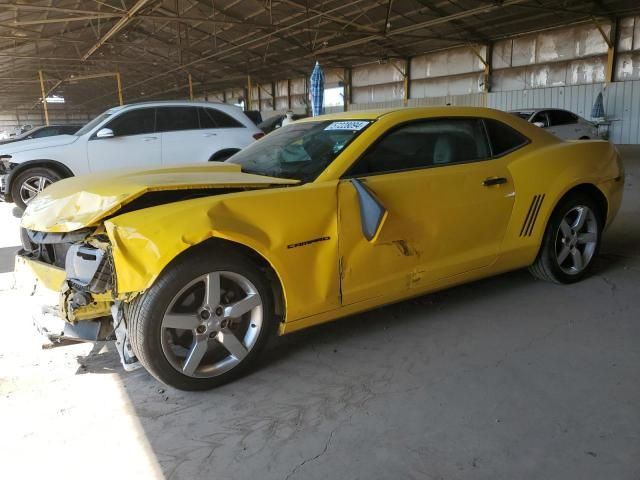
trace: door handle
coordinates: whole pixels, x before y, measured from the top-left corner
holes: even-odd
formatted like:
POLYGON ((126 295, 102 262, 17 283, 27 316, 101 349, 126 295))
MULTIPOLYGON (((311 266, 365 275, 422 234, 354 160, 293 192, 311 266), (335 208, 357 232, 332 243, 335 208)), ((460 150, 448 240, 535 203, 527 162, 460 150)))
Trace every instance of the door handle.
POLYGON ((218 136, 217 135, 216 133, 206 133, 208 134, 203 134, 204 137, 218 136))
POLYGON ((145 137, 143 140, 146 142, 153 141, 153 140, 157 140, 159 138, 157 137, 145 137))
POLYGON ((482 182, 483 187, 484 186, 488 186, 499 185, 507 183, 507 179, 504 177, 490 177, 486 179, 482 182))

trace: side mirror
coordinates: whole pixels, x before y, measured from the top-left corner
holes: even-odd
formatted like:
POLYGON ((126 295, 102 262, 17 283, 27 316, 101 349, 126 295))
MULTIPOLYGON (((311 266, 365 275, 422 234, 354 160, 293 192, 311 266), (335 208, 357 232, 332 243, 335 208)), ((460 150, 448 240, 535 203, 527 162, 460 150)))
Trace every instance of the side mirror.
POLYGON ((361 181, 357 179, 351 179, 350 181, 356 191, 359 201, 362 233, 369 242, 375 241, 387 216, 387 210, 369 189, 363 185, 361 181))
POLYGON ((534 125, 540 128, 545 128, 545 124, 542 122, 536 121, 538 122, 533 122, 533 126, 534 125))
POLYGON ((96 133, 96 137, 99 138, 109 138, 114 137, 114 133, 111 129, 107 128, 102 128, 96 133))

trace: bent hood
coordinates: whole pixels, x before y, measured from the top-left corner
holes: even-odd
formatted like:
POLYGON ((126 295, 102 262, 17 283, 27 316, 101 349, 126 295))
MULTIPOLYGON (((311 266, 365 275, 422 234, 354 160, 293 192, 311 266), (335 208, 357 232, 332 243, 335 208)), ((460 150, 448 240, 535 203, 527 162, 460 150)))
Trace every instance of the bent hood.
POLYGON ((279 185, 291 185, 299 183, 297 180, 285 179, 242 173, 240 165, 221 163, 210 163, 181 167, 172 167, 144 170, 124 170, 107 174, 96 174, 66 179, 55 183, 47 188, 28 204, 21 221, 22 227, 33 230, 51 232, 68 232, 95 225, 106 217, 111 216, 123 207, 148 192, 212 189, 212 194, 215 189, 250 189, 267 188, 279 185))
POLYGON ((72 135, 56 135, 47 137, 23 140, 18 140, 4 145, 0 145, 0 155, 9 155, 26 151, 60 146, 69 144, 75 142, 79 137, 72 135))

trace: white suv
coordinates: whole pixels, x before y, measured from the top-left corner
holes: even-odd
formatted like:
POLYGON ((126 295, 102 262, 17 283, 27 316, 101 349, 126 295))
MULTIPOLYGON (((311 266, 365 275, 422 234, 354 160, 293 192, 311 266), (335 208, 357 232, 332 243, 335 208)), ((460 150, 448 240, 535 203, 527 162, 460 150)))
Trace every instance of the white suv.
POLYGON ((108 110, 97 117, 74 134, 22 141, 0 147, 0 196, 6 201, 12 201, 22 208, 40 191, 49 184, 66 177, 126 167, 150 167, 212 161, 223 161, 264 134, 238 107, 225 104, 205 102, 166 101, 140 103, 116 107, 108 110))

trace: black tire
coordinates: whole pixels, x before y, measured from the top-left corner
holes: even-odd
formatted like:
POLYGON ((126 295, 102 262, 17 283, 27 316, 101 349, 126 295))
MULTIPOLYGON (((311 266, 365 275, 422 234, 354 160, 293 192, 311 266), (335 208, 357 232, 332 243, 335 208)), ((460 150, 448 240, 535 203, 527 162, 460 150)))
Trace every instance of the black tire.
POLYGON ((143 366, 156 378, 166 384, 181 390, 207 390, 231 381, 251 368, 277 323, 271 289, 266 277, 252 261, 231 249, 213 251, 199 248, 193 252, 185 255, 163 272, 151 288, 135 299, 126 307, 125 311, 131 345, 136 356, 143 366), (172 301, 184 286, 203 275, 219 271, 236 273, 243 276, 253 284, 258 292, 262 301, 262 326, 256 341, 246 357, 231 369, 214 377, 198 378, 186 375, 176 369, 167 358, 162 347, 162 320, 172 301))
POLYGON ((598 203, 590 196, 580 192, 576 192, 565 197, 554 210, 547 225, 539 253, 533 265, 529 266, 529 271, 537 278, 542 280, 560 284, 569 284, 579 281, 588 275, 594 259, 599 251, 605 217, 598 203), (588 207, 594 214, 593 218, 597 224, 594 228, 596 235, 595 245, 586 263, 585 261, 581 270, 573 272, 567 272, 567 267, 563 267, 559 261, 558 249, 563 247, 559 244, 560 224, 570 212, 582 206, 588 207))
POLYGON ((20 172, 11 180, 10 193, 13 201, 19 208, 23 210, 26 208, 27 202, 23 199, 22 192, 22 186, 31 179, 35 177, 43 177, 50 183, 54 183, 62 178, 58 173, 51 169, 46 167, 35 167, 31 168, 28 168, 20 172))

